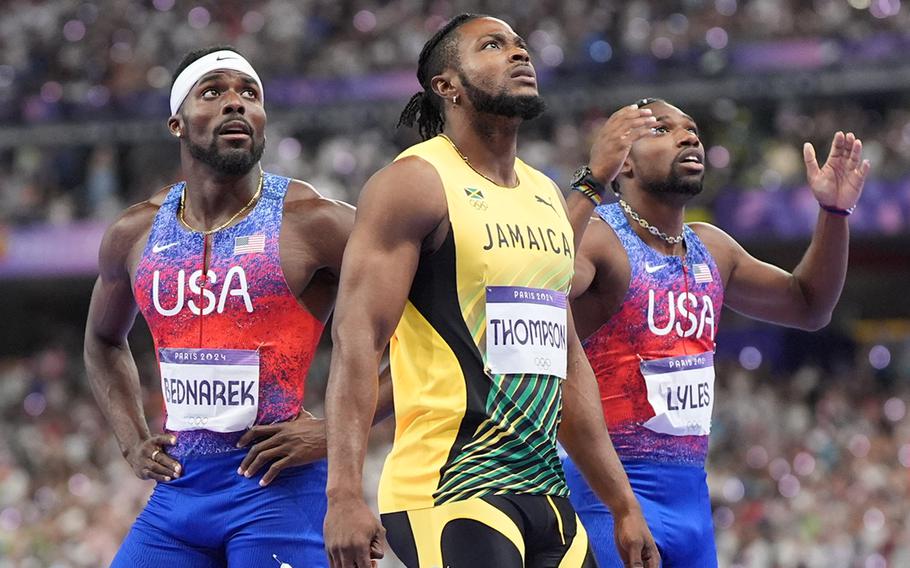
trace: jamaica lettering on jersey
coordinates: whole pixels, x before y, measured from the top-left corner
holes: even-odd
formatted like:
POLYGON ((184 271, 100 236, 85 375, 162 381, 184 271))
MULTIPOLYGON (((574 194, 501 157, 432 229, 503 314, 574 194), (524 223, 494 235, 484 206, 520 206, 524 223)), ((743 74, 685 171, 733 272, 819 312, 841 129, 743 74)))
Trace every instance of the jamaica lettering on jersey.
POLYGON ((444 185, 450 228, 441 249, 421 258, 403 315, 390 343, 396 419, 395 440, 380 481, 379 507, 382 513, 419 509, 480 496, 503 493, 566 495, 567 491, 556 449, 556 431, 561 409, 561 377, 565 376, 566 297, 573 274, 573 234, 556 188, 548 178, 517 159, 515 166, 520 185, 515 188, 498 187, 472 170, 444 137, 437 137, 408 149, 399 157, 418 156, 435 167, 444 185))
POLYGON ((324 325, 302 307, 289 289, 279 262, 279 239, 285 197, 290 179, 265 173, 261 198, 249 215, 236 224, 209 236, 207 246, 201 233, 188 230, 178 220, 177 214, 184 183, 178 183, 169 191, 155 219, 134 279, 134 293, 139 307, 151 330, 161 371, 167 415, 166 429, 177 434, 178 444, 169 452, 178 457, 231 451, 244 430, 253 424, 281 422, 297 416, 302 404, 306 374, 324 325), (208 266, 204 265, 204 246, 212 249, 208 266))
POLYGON ((713 258, 699 238, 688 226, 684 227, 686 258, 662 255, 643 242, 629 224, 618 204, 600 205, 596 211, 615 232, 626 251, 631 271, 630 285, 620 310, 584 342, 585 351, 598 380, 604 413, 613 444, 621 459, 650 461, 668 464, 704 465, 707 451, 711 409, 713 405, 713 351, 723 299, 723 284, 713 258))

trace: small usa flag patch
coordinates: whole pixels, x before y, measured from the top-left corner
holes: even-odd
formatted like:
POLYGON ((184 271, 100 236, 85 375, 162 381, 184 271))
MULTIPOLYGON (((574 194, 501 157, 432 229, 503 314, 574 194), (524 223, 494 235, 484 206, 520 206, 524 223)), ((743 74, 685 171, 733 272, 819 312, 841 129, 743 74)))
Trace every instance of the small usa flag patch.
POLYGON ((233 254, 236 255, 256 253, 260 253, 264 252, 265 242, 265 234, 257 234, 253 235, 240 237, 235 237, 235 242, 233 254))
POLYGON ((713 282, 713 277, 712 277, 710 269, 707 264, 703 263, 695 263, 693 266, 694 279, 696 283, 708 283, 713 282))

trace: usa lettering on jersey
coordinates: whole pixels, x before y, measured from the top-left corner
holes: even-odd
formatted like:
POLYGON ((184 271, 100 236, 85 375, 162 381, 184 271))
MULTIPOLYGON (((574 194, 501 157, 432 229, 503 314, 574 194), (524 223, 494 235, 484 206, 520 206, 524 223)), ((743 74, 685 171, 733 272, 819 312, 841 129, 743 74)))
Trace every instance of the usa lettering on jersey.
POLYGON ((159 269, 153 272, 152 294, 153 304, 159 314, 168 317, 177 315, 186 307, 194 315, 207 315, 216 311, 220 314, 224 312, 230 297, 237 297, 242 301, 243 307, 248 313, 254 312, 246 275, 242 266, 232 266, 220 282, 220 289, 216 295, 219 284, 218 274, 213 270, 207 270, 204 280, 202 270, 196 270, 186 277, 186 271, 181 269, 176 276, 176 298, 167 299, 174 303, 169 307, 164 307, 161 296, 161 275, 159 269), (198 305, 196 299, 202 296, 202 306, 198 305), (212 287, 204 284, 206 280, 212 287), (185 301, 187 295, 191 298, 185 301), (189 293, 185 292, 188 287, 189 293))
POLYGON ((715 315, 713 302, 710 296, 706 295, 697 296, 689 292, 675 294, 669 290, 665 295, 660 291, 649 289, 648 296, 649 297, 647 319, 649 330, 657 336, 664 336, 674 333, 682 338, 694 336, 699 340, 707 333, 709 338, 713 340, 715 336, 715 315), (656 314, 667 314, 660 317, 656 314), (658 321, 659 317, 665 319, 658 321))

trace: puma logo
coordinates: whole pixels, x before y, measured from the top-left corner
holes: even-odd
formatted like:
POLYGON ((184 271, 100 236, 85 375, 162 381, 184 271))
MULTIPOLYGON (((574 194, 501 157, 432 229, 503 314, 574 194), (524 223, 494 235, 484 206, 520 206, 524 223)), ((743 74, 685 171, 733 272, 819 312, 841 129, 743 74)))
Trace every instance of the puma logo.
POLYGON ((537 202, 541 203, 549 207, 556 213, 555 207, 554 206, 552 202, 552 200, 545 200, 544 198, 540 196, 535 194, 535 198, 537 202))

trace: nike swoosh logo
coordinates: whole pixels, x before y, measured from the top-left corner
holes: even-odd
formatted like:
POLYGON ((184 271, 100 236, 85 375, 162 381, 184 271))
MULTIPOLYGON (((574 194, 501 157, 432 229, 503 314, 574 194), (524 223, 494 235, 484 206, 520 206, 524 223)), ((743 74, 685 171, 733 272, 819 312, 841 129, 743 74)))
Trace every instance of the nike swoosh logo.
POLYGON ((152 250, 153 253, 159 253, 163 251, 173 247, 180 243, 177 242, 173 242, 163 246, 156 243, 153 247, 152 250))
POLYGON ((227 56, 217 56, 216 59, 216 61, 220 61, 232 59, 238 59, 237 57, 227 56))
POLYGON ((645 268, 646 272, 650 274, 662 269, 663 268, 667 266, 667 263, 662 264, 660 265, 654 266, 647 262, 645 264, 645 268))

